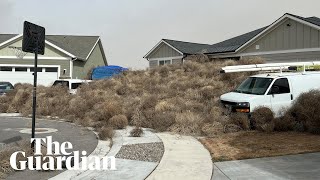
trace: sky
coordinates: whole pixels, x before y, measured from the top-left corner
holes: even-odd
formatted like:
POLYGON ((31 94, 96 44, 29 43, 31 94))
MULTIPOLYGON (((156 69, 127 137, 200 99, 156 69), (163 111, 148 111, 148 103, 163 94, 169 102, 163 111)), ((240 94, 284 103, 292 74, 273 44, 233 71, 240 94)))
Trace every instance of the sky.
POLYGON ((47 34, 80 35, 96 35, 101 36, 102 43, 106 54, 109 65, 119 65, 135 69, 145 69, 148 65, 148 61, 142 57, 157 44, 162 39, 171 39, 192 42, 210 44, 214 44, 227 39, 265 26, 270 24, 287 12, 305 17, 315 16, 320 17, 320 0, 274 0, 0 0, 0 33, 14 33, 22 34, 23 28, 23 21, 27 20, 45 27, 47 34))

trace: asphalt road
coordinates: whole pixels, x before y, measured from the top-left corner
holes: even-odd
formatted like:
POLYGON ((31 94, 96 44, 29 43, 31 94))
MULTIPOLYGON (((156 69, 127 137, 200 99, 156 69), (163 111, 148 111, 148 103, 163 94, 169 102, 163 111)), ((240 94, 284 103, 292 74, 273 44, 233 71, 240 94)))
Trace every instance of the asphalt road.
MULTIPOLYGON (((43 131, 46 129, 42 129, 40 132, 43 134, 36 133, 36 138, 39 137, 44 138, 48 136, 52 136, 53 141, 57 141, 61 143, 60 144, 67 141, 72 143, 73 147, 73 151, 87 151, 88 156, 96 147, 98 142, 95 134, 87 129, 70 123, 47 120, 36 120, 36 128, 49 128, 48 131, 43 131)), ((31 134, 28 134, 28 130, 30 133, 31 125, 31 118, 11 117, 0 117, 0 143, 14 143, 14 141, 20 139, 20 138, 30 140, 31 134), (23 133, 24 130, 27 133, 23 133)), ((38 171, 33 171, 27 170, 23 171, 17 172, 9 176, 8 179, 25 179, 23 180, 32 179, 47 179, 61 173, 61 171, 44 172, 38 171)))

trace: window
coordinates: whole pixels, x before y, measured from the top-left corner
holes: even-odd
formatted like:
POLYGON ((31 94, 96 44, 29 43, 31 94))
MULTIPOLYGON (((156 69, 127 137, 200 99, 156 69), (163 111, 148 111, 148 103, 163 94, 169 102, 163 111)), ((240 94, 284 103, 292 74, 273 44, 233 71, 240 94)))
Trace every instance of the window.
POLYGON ((234 91, 237 92, 247 94, 253 94, 260 95, 264 95, 267 90, 269 86, 273 80, 272 78, 263 78, 255 77, 251 77, 247 79, 234 91))
MULTIPOLYGON (((37 70, 37 72, 42 72, 42 68, 40 67, 38 67, 37 70)), ((34 72, 34 68, 32 66, 30 69, 30 72, 34 72)))
POLYGON ((290 89, 288 81, 288 79, 284 78, 276 80, 272 86, 272 88, 270 90, 269 94, 281 94, 290 93, 290 89), (275 92, 271 92, 274 90, 273 89, 278 89, 276 93, 275 92))
POLYGON ((54 82, 53 86, 57 86, 68 87, 69 89, 69 82, 67 81, 60 81, 58 80, 54 82))
POLYGON ((15 71, 18 72, 27 72, 27 67, 15 67, 15 71))
POLYGON ((71 89, 75 89, 79 88, 80 85, 81 87, 82 83, 72 83, 71 85, 71 89))
POLYGON ((14 89, 13 85, 11 83, 7 82, 0 82, 0 90, 9 90, 14 89))
POLYGON ((161 66, 164 65, 171 64, 171 60, 162 60, 160 61, 159 62, 160 67, 161 66))
POLYGON ((0 71, 12 71, 12 67, 0 67, 0 71))
POLYGON ((58 72, 58 68, 52 67, 54 68, 45 68, 45 72, 58 72))

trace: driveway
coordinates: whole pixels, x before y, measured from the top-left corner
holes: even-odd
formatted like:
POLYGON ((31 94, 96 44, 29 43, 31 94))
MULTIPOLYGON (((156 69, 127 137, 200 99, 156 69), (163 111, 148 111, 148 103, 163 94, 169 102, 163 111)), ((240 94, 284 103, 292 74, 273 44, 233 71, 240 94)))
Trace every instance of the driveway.
POLYGON ((246 180, 253 179, 265 180, 270 179, 276 180, 293 179, 302 179, 306 180, 313 179, 319 179, 320 175, 320 153, 309 153, 311 154, 292 155, 267 158, 263 158, 246 160, 235 161, 221 162, 214 163, 214 170, 212 179, 216 180, 217 179, 221 180, 228 179, 246 180))
MULTIPOLYGON (((37 134, 36 132, 36 137, 41 137, 52 136, 53 141, 57 141, 61 143, 68 141, 72 143, 74 151, 81 151, 85 150, 89 154, 96 148, 98 141, 95 134, 87 129, 70 123, 57 121, 45 120, 36 120, 36 128, 47 128, 48 131, 40 132, 44 134, 37 134)), ((28 132, 30 132, 31 124, 31 118, 11 117, 0 117, 0 143, 6 142, 7 143, 14 143, 14 141, 21 138, 29 140, 31 136, 28 132)), ((7 178, 10 179, 25 179, 23 180, 32 179, 47 179, 61 173, 61 171, 46 172, 36 171, 30 171, 26 170, 26 171, 17 172, 7 178)))

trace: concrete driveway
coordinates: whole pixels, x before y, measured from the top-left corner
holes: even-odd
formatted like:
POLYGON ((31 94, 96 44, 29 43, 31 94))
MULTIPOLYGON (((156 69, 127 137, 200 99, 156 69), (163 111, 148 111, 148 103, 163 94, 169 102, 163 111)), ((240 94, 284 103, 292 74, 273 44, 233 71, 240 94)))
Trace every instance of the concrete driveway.
POLYGON ((309 153, 311 154, 292 155, 267 158, 263 158, 246 160, 235 161, 221 162, 214 163, 214 170, 212 179, 217 180, 215 179, 222 180, 226 179, 247 180, 254 179, 265 180, 270 179, 274 180, 295 179, 305 180, 318 179, 320 178, 320 153, 309 153))
MULTIPOLYGON (((74 151, 81 151, 85 150, 89 154, 96 148, 98 141, 95 134, 87 129, 70 123, 64 122, 55 121, 47 120, 36 120, 36 128, 47 128, 48 132, 44 131, 38 132, 44 134, 37 134, 36 132, 36 137, 41 137, 52 136, 54 141, 57 141, 61 143, 68 141, 72 143, 74 151)), ((31 134, 29 134, 31 126, 31 118, 11 117, 0 117, 0 143, 6 142, 7 143, 11 138, 15 138, 19 137, 30 140, 31 134)), ((10 176, 6 179, 23 179, 25 180, 30 179, 47 179, 61 173, 61 171, 53 171, 49 172, 33 171, 28 170, 24 171, 17 172, 10 176)))

